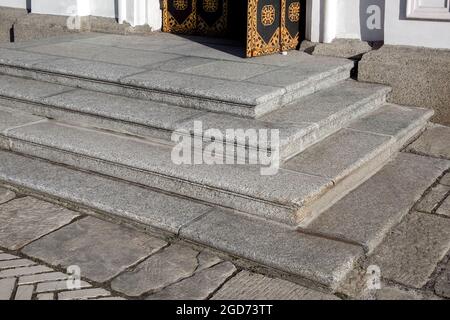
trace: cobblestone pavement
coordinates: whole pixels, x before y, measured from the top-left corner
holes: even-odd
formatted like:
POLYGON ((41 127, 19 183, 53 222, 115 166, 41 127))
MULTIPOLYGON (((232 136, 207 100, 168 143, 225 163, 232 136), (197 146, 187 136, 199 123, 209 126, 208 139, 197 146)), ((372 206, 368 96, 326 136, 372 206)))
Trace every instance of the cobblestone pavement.
MULTIPOLYGON (((177 238, 151 234, 130 226, 77 212, 65 207, 0 187, 0 300, 59 299, 297 299, 450 299, 450 173, 443 172, 441 177, 426 191, 410 212, 387 236, 381 244, 363 260, 336 295, 302 286, 300 280, 279 275, 207 249, 188 244, 177 238), (79 270, 81 278, 80 285, 71 291, 68 286, 69 271, 79 270)), ((404 151, 423 155, 450 159, 450 141, 446 141, 434 135, 434 126, 404 151)))

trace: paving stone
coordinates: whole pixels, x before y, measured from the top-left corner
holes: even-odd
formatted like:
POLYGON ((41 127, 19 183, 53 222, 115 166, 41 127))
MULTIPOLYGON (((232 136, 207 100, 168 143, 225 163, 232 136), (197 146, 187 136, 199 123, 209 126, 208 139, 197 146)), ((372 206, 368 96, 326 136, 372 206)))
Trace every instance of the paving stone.
POLYGON ((179 94, 184 94, 192 96, 213 99, 241 104, 254 105, 266 102, 284 94, 284 89, 275 87, 251 83, 247 83, 243 86, 242 82, 210 78, 194 75, 153 70, 151 71, 134 75, 121 79, 121 83, 140 86, 145 88, 164 91, 179 94))
POLYGON ((45 99, 45 103, 78 112, 87 113, 134 123, 164 129, 173 130, 176 126, 177 122, 201 113, 201 111, 173 106, 161 103, 154 102, 135 99, 86 90, 77 90, 53 96, 45 99))
POLYGON ((184 199, 167 195, 119 181, 59 166, 17 155, 0 151, 0 163, 4 164, 0 168, 0 178, 16 185, 29 188, 41 193, 48 194, 106 212, 138 221, 170 232, 177 233, 180 227, 193 220, 210 210, 209 206, 184 199))
POLYGON ((107 48, 107 54, 105 54, 105 47, 89 44, 79 41, 75 42, 64 42, 55 44, 31 47, 24 49, 29 52, 54 55, 66 58, 73 58, 84 59, 92 61, 97 61, 130 66, 139 67, 177 58, 179 55, 165 53, 155 52, 150 53, 146 51, 139 50, 135 48, 131 49, 112 47, 111 46, 107 48))
POLYGON ((443 258, 450 248, 450 220, 436 216, 415 212, 406 216, 406 217, 388 236, 385 240, 375 251, 373 255, 370 259, 370 264, 379 266, 383 277, 411 287, 420 288, 424 286, 435 269, 437 264, 443 258))
POLYGON ((394 287, 382 287, 382 289, 378 290, 376 290, 375 295, 375 299, 378 300, 423 300, 428 298, 419 293, 412 290, 407 290, 401 289, 394 287))
POLYGON ((158 290, 178 281, 191 276, 196 271, 199 266, 197 258, 199 253, 189 247, 177 245, 173 245, 150 257, 138 265, 131 271, 124 272, 112 281, 111 286, 114 290, 130 296, 139 296, 147 292, 158 290))
POLYGON ((77 221, 25 247, 23 252, 30 256, 37 258, 53 265, 61 265, 65 267, 72 265, 80 266, 82 276, 98 282, 107 281, 128 267, 134 264, 163 247, 166 243, 159 239, 147 235, 126 227, 107 222, 92 217, 88 217, 77 221))
POLYGON ((90 299, 93 300, 97 300, 112 301, 119 300, 124 301, 122 300, 127 300, 127 299, 120 297, 103 297, 105 298, 100 298, 90 299))
POLYGON ((191 277, 169 286, 152 295, 146 299, 153 300, 202 300, 206 299, 236 271, 234 265, 229 262, 224 262, 207 269, 205 269, 195 274, 191 277))
MULTIPOLYGON (((52 72, 62 74, 89 78, 99 80, 114 81, 118 81, 120 78, 145 71, 146 70, 134 67, 107 63, 95 61, 83 60, 67 58, 63 58, 49 62, 38 63, 34 65, 34 67, 44 71, 52 72)), ((69 83, 74 80, 70 80, 69 83)))
POLYGON ((0 279, 0 301, 3 300, 9 300, 11 297, 15 288, 16 278, 9 278, 5 279, 0 279))
POLYGON ((18 259, 18 257, 16 257, 16 256, 5 253, 0 253, 0 261, 9 260, 18 259))
POLYGON ((37 300, 54 300, 54 293, 42 293, 44 294, 39 294, 35 297, 37 297, 37 300))
POLYGON ((417 204, 416 209, 416 210, 430 213, 434 211, 438 206, 439 204, 450 191, 450 187, 445 186, 439 184, 432 188, 428 194, 417 204))
POLYGON ((15 196, 16 196, 14 192, 9 190, 5 188, 0 187, 0 204, 2 204, 11 200, 15 198, 15 196))
POLYGON ((411 144, 407 149, 410 151, 422 154, 449 159, 450 159, 450 128, 445 126, 437 125, 430 125, 420 138, 411 144))
POLYGON ((390 137, 383 136, 369 133, 343 129, 315 145, 310 147, 284 164, 282 167, 295 171, 309 174, 323 176, 331 178, 337 181, 343 178, 355 170, 355 167, 359 167, 361 162, 368 161, 364 159, 371 159, 374 154, 378 154, 383 146, 390 140, 390 137), (361 159, 362 155, 366 158, 361 159))
POLYGON ((205 58, 197 57, 182 56, 182 57, 168 61, 148 66, 148 68, 159 70, 168 71, 179 72, 183 72, 183 70, 213 62, 216 60, 214 60, 205 58))
POLYGON ((33 285, 21 285, 23 286, 18 286, 15 296, 14 300, 31 300, 32 298, 34 287, 33 285))
POLYGON ((13 110, 5 107, 0 107, 0 134, 3 134, 4 131, 11 128, 25 125, 29 123, 33 123, 34 122, 43 120, 43 118, 22 113, 13 110))
POLYGON ((27 79, 5 75, 1 75, 0 78, 0 95, 21 99, 29 100, 34 101, 38 101, 42 98, 67 91, 74 89, 69 87, 46 82, 27 79))
POLYGON ((20 276, 36 274, 52 271, 54 271, 53 270, 45 266, 39 265, 35 266, 23 267, 12 269, 8 269, 0 271, 0 278, 18 277, 20 276))
POLYGON ((450 194, 444 201, 441 205, 436 212, 438 214, 445 216, 450 217, 450 194))
POLYGON ((394 135, 406 130, 417 121, 417 119, 430 117, 432 115, 432 111, 428 109, 406 107, 390 104, 386 104, 368 115, 361 118, 351 123, 348 127, 353 129, 388 135, 394 135))
POLYGON ((304 97, 276 111, 261 117, 260 120, 278 123, 290 123, 301 124, 307 122, 317 123, 321 124, 326 119, 330 118, 335 120, 338 114, 349 113, 346 117, 352 119, 354 115, 356 107, 369 100, 382 97, 390 91, 387 87, 359 82, 352 80, 346 80, 331 87, 323 89, 317 92, 304 97))
POLYGON ((311 231, 351 240, 362 244, 367 250, 372 251, 383 239, 388 231, 402 219, 419 199, 427 188, 434 183, 439 176, 450 166, 449 161, 404 153, 400 153, 396 158, 375 175, 323 213, 306 227, 311 231))
POLYGON ((91 298, 95 298, 101 296, 109 296, 110 292, 100 288, 95 288, 91 289, 85 289, 73 291, 67 291, 59 293, 58 294, 58 300, 83 300, 91 298))
POLYGON ((181 230, 181 236, 193 241, 198 242, 225 252, 251 260, 261 264, 310 279, 331 287, 335 287, 353 267, 353 263, 362 253, 361 247, 297 232, 291 229, 267 222, 258 220, 239 214, 217 210, 207 214, 203 217, 187 226, 181 230))
POLYGON ((450 186, 450 173, 447 173, 446 175, 442 177, 440 183, 447 186, 450 186))
POLYGON ((29 284, 41 282, 52 281, 67 279, 69 275, 59 272, 50 272, 46 273, 38 274, 34 275, 22 276, 19 279, 18 284, 20 285, 25 284, 29 284))
POLYGON ((26 197, 10 201, 0 207, 0 245, 11 250, 16 250, 37 239, 71 222, 78 214, 63 207, 59 206, 30 197, 26 197))
POLYGON ((200 76, 206 76, 216 78, 241 81, 261 74, 270 72, 277 69, 275 66, 261 65, 250 63, 245 63, 229 61, 217 61, 205 64, 183 69, 182 72, 185 73, 192 74, 200 76))
POLYGON ((271 278, 246 271, 242 271, 229 281, 213 296, 212 300, 338 300, 338 298, 332 295, 323 293, 306 288, 284 280, 271 278))
POLYGON ((29 266, 36 264, 34 262, 26 259, 14 259, 16 260, 12 260, 0 261, 0 269, 4 269, 29 266))
POLYGON ((289 92, 293 91, 305 86, 310 85, 319 80, 337 74, 341 72, 345 72, 348 78, 350 74, 350 70, 353 66, 353 63, 345 59, 325 58, 321 58, 320 61, 314 61, 314 63, 304 63, 256 76, 245 81, 246 82, 268 86, 283 87, 289 92))
MULTIPOLYGON (((71 289, 67 287, 67 282, 68 281, 65 280, 61 281, 56 281, 40 283, 37 284, 36 291, 38 293, 53 291, 58 291, 67 290, 71 289)), ((92 286, 88 283, 84 281, 80 281, 80 287, 76 289, 78 290, 79 289, 91 287, 92 286)))
POLYGON ((443 297, 450 299, 450 259, 447 263, 447 264, 441 274, 440 274, 436 280, 435 287, 434 289, 436 294, 443 297))
POLYGON ((0 48, 0 64, 11 65, 22 67, 30 67, 34 65, 36 62, 52 61, 56 60, 54 56, 43 55, 35 53, 25 52, 17 50, 12 50, 8 49, 0 48))
MULTIPOLYGON (((220 170, 205 163, 201 165, 179 165, 173 162, 171 156, 173 148, 154 143, 71 127, 52 123, 35 125, 8 132, 10 136, 16 139, 61 150, 70 150, 70 154, 58 152, 51 156, 52 161, 74 165, 79 168, 98 172, 172 192, 176 187, 176 193, 248 212, 262 215, 285 222, 293 223, 292 207, 297 208, 303 206, 304 200, 327 190, 332 184, 331 179, 279 169, 274 175, 261 175, 261 165, 223 165, 220 170), (74 161, 74 154, 83 157, 74 161), (90 158, 101 159, 102 162, 89 160, 90 158), (219 192, 226 189, 227 193, 219 192)), ((29 146, 16 142, 12 148, 18 152, 30 152, 29 146)), ((38 152, 41 157, 49 157, 49 152, 38 152)), ((162 220, 160 213, 156 220, 162 220)), ((196 211, 196 217, 201 215, 196 211)), ((9 173, 6 177, 14 176, 9 173)))

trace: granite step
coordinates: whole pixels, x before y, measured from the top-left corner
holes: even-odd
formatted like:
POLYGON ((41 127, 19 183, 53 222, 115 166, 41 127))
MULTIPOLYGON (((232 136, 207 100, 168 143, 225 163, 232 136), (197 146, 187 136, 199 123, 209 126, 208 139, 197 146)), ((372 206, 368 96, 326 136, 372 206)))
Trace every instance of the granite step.
POLYGON ((300 99, 278 110, 257 119, 246 119, 241 117, 202 111, 149 101, 63 86, 45 82, 3 75, 0 79, 0 104, 15 109, 69 123, 100 128, 145 137, 170 141, 173 131, 185 135, 191 135, 204 141, 201 146, 211 143, 210 129, 219 129, 223 136, 222 140, 215 139, 216 143, 231 144, 244 147, 246 156, 257 153, 261 148, 258 142, 251 139, 241 142, 225 134, 227 129, 242 129, 267 130, 278 129, 280 136, 279 145, 269 144, 264 151, 271 152, 278 151, 282 162, 283 162, 345 126, 351 121, 375 109, 385 102, 386 96, 390 90, 388 87, 348 80, 300 99), (202 130, 199 134, 193 129, 196 123, 202 125, 202 130))
POLYGON ((182 238, 188 241, 195 242, 248 261, 260 267, 274 269, 278 272, 282 272, 311 287, 325 287, 333 291, 352 268, 356 260, 363 255, 362 247, 298 232, 293 229, 265 220, 257 219, 208 204, 159 192, 154 190, 115 179, 51 163, 47 161, 0 150, 0 184, 24 193, 66 204, 88 213, 133 223, 157 233, 170 236, 183 234, 182 238), (210 212, 219 219, 224 219, 230 227, 236 229, 228 235, 227 240, 220 243, 213 236, 207 241, 198 237, 194 230, 202 231, 191 225, 204 216, 206 225, 214 228, 220 237, 227 231, 215 225, 219 220, 210 221, 210 212), (249 235, 249 241, 243 241, 249 235), (267 238, 268 233, 273 236, 267 238))
MULTIPOLYGON (((298 51, 292 52, 288 58, 267 58, 247 60, 239 58, 232 61, 184 56, 168 52, 151 52, 137 49, 109 48, 108 55, 103 55, 105 47, 74 41, 39 46, 37 45, 14 48, 0 48, 0 73, 119 95, 166 103, 184 107, 256 118, 275 110, 302 97, 328 87, 348 78, 354 62, 344 59, 325 57, 313 57, 298 51), (180 67, 172 71, 174 65, 180 67), (193 58, 197 63, 192 65, 193 58)), ((207 50, 203 44, 201 50, 207 50)))
POLYGON ((270 175, 265 175, 261 165, 240 165, 176 164, 172 157, 173 146, 118 135, 90 128, 81 128, 33 116, 27 116, 7 108, 2 111, 0 145, 9 150, 99 173, 184 196, 244 212, 293 226, 307 225, 325 209, 340 199, 376 172, 410 139, 420 132, 432 114, 431 110, 385 105, 349 124, 344 128, 291 159, 270 175))
POLYGON ((276 223, 209 204, 160 192, 152 189, 123 181, 51 163, 47 161, 0 150, 0 184, 28 194, 67 204, 93 214, 99 214, 139 224, 153 231, 174 234, 186 240, 212 248, 239 258, 248 266, 248 261, 256 263, 256 267, 271 268, 295 278, 297 282, 313 287, 324 287, 331 291, 339 291, 339 286, 361 258, 374 250, 395 225, 406 215, 427 188, 435 182, 450 166, 450 161, 405 153, 399 153, 377 173, 334 205, 306 228, 292 228, 276 223))

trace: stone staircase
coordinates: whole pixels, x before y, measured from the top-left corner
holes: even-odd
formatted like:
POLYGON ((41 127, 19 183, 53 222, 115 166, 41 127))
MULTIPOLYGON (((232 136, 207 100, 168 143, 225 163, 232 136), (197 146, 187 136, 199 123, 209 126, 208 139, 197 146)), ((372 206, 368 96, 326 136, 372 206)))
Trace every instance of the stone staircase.
MULTIPOLYGON (((249 60, 234 58, 212 58, 208 46, 196 56, 175 57, 147 66, 137 50, 128 50, 129 64, 120 64, 128 40, 114 35, 114 47, 106 35, 67 42, 48 42, 47 46, 27 45, 0 49, 0 148, 0 180, 12 187, 92 211, 139 223, 156 232, 168 233, 295 276, 307 283, 335 290, 355 264, 371 247, 317 224, 321 217, 391 161, 405 144, 421 132, 432 114, 431 110, 386 104, 389 88, 373 84, 362 83, 349 79, 352 63, 343 59, 313 57, 295 51, 286 57, 272 56, 249 60), (266 149, 280 154, 281 166, 275 175, 261 175, 261 166, 256 164, 214 165, 175 164, 171 157, 174 146, 171 136, 174 132, 184 132, 202 142, 200 149, 212 141, 208 131, 193 132, 194 121, 201 121, 204 129, 279 129, 280 146, 263 146, 257 141, 234 141, 234 145, 250 150, 266 149), (98 55, 92 53, 81 58, 72 56, 73 49, 94 44, 103 50, 108 49, 114 63, 96 60, 98 55), (176 63, 191 67, 189 71, 175 72, 176 63), (212 68, 219 74, 219 79, 211 76, 212 68)), ((188 43, 181 43, 151 54, 172 55, 188 43)), ((394 222, 386 218, 379 227, 385 234, 394 222)), ((225 135, 223 140, 213 142, 220 145, 231 144, 225 135)), ((351 227, 352 220, 344 220, 344 229, 351 227)), ((147 38, 139 44, 154 45, 147 38)), ((178 41, 168 34, 166 41, 178 41)), ((377 231, 373 237, 383 237, 377 231)))

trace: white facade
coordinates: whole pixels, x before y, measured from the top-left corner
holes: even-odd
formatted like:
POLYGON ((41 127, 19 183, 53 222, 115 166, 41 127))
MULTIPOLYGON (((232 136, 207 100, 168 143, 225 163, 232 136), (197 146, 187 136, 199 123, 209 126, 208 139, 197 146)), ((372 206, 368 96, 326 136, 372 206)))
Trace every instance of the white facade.
MULTIPOLYGON (((383 41, 387 44, 419 46, 450 49, 450 9, 449 0, 307 0, 307 22, 306 35, 309 40, 316 42, 330 42, 334 39, 341 38, 360 39, 364 41, 383 41)), ((161 28, 162 15, 159 0, 28 0, 34 13, 61 15, 77 15, 84 16, 91 15, 118 19, 119 22, 127 22, 134 26, 147 24, 156 30, 161 28)), ((0 0, 0 6, 27 8, 27 0, 0 0)))

